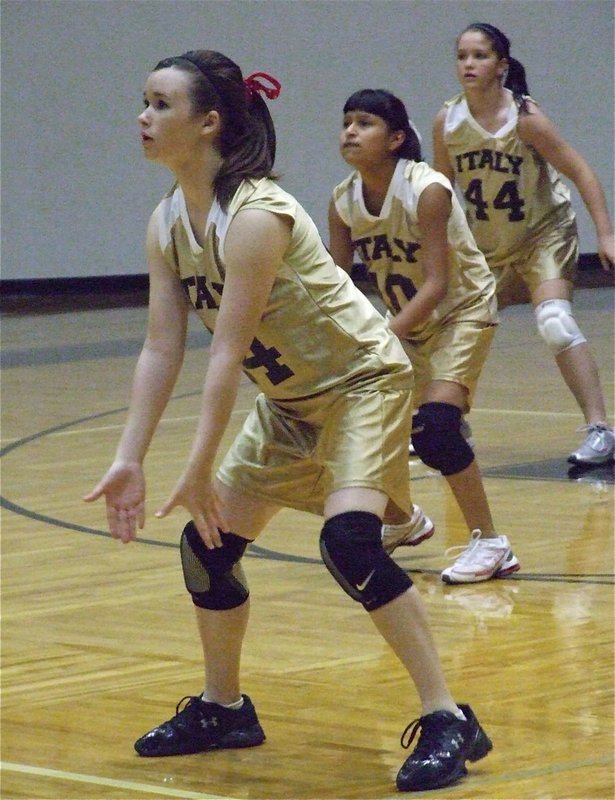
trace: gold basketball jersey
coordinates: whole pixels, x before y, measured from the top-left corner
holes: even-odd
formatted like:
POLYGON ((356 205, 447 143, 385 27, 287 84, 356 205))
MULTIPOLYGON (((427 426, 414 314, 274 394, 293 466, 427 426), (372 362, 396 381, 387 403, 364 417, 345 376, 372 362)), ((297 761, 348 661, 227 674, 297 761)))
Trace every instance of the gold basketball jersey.
POLYGON ((226 234, 235 215, 241 209, 265 209, 293 220, 291 243, 276 276, 269 301, 243 365, 245 371, 267 396, 276 400, 291 400, 321 393, 330 389, 391 372, 412 372, 399 341, 388 330, 381 316, 341 269, 337 267, 326 249, 312 220, 296 200, 269 178, 243 181, 225 211, 214 199, 206 224, 203 248, 195 240, 181 187, 174 187, 161 202, 159 242, 166 261, 177 274, 192 305, 207 328, 213 332, 223 292, 225 273, 224 247, 226 234))
POLYGON ((408 338, 423 338, 442 325, 460 318, 488 323, 496 323, 495 282, 483 255, 477 247, 460 205, 447 178, 423 162, 400 159, 391 180, 380 214, 374 216, 365 208, 362 180, 358 171, 353 172, 333 190, 333 200, 339 216, 349 228, 355 253, 376 281, 380 295, 391 312, 395 314, 409 301, 424 282, 421 260, 421 233, 418 223, 417 208, 422 191, 432 183, 438 183, 450 191, 452 207, 448 227, 449 263, 449 287, 446 296, 421 326, 407 334, 408 338))
POLYGON ((485 131, 472 116, 463 93, 445 102, 447 109, 444 126, 444 139, 456 180, 466 203, 466 216, 477 243, 492 269, 514 260, 527 243, 548 229, 575 220, 570 203, 570 192, 555 169, 539 155, 537 151, 522 142, 517 131, 518 107, 511 97, 508 120, 495 135, 485 131))

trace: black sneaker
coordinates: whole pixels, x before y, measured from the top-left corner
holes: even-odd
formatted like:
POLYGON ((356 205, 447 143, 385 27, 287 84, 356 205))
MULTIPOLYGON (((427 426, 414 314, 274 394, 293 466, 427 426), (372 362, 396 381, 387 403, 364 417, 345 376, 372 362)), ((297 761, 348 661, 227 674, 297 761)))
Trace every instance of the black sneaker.
POLYGON ((212 749, 249 747, 262 744, 266 737, 259 723, 253 704, 247 695, 242 695, 244 702, 242 707, 237 710, 228 709, 218 704, 204 701, 199 697, 189 696, 182 698, 176 706, 176 716, 154 728, 136 741, 134 746, 137 753, 142 756, 157 757, 190 754, 212 749), (180 708, 186 700, 188 701, 180 711, 180 708))
POLYGON ((439 788, 449 785, 466 774, 465 760, 476 761, 486 756, 493 746, 491 742, 468 705, 459 705, 460 710, 464 713, 466 720, 459 720, 453 713, 446 711, 437 711, 415 720, 408 725, 401 737, 401 744, 406 750, 410 746, 420 728, 421 732, 417 746, 402 766, 397 776, 397 788, 401 791, 413 791, 439 788))

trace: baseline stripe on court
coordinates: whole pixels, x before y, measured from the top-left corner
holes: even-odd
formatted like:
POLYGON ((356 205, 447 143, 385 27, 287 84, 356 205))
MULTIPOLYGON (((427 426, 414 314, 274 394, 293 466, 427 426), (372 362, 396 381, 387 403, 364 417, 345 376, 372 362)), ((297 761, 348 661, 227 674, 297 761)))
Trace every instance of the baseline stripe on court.
POLYGON ((0 770, 40 776, 83 783, 149 793, 162 797, 169 797, 182 798, 186 800, 241 800, 234 797, 200 793, 184 790, 129 781, 124 781, 95 776, 37 767, 29 765, 6 762, 0 762, 0 770))

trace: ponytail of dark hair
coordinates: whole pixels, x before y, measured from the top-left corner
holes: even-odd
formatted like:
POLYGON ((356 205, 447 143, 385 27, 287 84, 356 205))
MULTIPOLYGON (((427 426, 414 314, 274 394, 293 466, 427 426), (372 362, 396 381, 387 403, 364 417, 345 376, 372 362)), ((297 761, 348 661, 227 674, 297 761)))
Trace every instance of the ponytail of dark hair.
POLYGON ((520 110, 526 110, 526 100, 530 93, 527 85, 525 69, 521 62, 509 56, 508 59, 508 69, 504 85, 504 87, 512 91, 514 98, 519 106, 520 110))
POLYGON ((343 109, 344 114, 353 111, 361 111, 375 115, 383 119, 391 131, 403 131, 405 135, 404 141, 394 154, 398 157, 418 161, 422 161, 421 144, 417 131, 410 122, 404 103, 389 91, 382 89, 363 89, 356 92, 347 99, 343 109))
POLYGON ((242 181, 247 178, 275 177, 272 172, 276 153, 276 137, 274 124, 264 99, 255 91, 250 91, 244 83, 242 72, 237 64, 219 52, 208 50, 195 50, 160 61, 153 70, 174 67, 188 72, 192 78, 190 93, 194 113, 205 113, 212 110, 218 111, 222 121, 219 145, 222 164, 214 180, 214 187, 218 200, 223 208, 227 206, 242 181))
POLYGON ((510 56, 510 41, 504 33, 496 27, 488 23, 473 22, 464 29, 463 33, 470 31, 478 31, 489 38, 493 49, 498 57, 508 60, 508 69, 503 86, 511 91, 520 111, 527 111, 527 98, 530 93, 527 83, 525 69, 521 62, 510 56))
POLYGON ((221 139, 221 151, 224 161, 214 181, 214 186, 221 205, 225 208, 243 179, 249 178, 274 177, 273 170, 276 153, 276 136, 274 124, 265 101, 260 95, 254 94, 247 99, 249 124, 246 130, 230 140, 225 140, 224 128, 221 139))

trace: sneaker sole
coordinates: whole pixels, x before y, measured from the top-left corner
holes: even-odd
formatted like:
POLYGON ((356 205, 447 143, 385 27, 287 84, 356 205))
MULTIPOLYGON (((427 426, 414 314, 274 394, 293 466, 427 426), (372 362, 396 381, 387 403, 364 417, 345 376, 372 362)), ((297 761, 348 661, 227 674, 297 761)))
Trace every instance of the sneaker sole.
POLYGON ((398 779, 396 782, 397 789, 401 792, 420 791, 427 791, 446 787, 455 783, 468 774, 468 771, 464 764, 461 764, 457 770, 442 780, 430 783, 422 782, 419 781, 406 784, 398 779))
POLYGON ((513 562, 504 567, 498 569, 493 573, 483 576, 468 576, 467 579, 453 579, 451 576, 442 574, 441 578, 443 582, 449 585, 464 585, 472 583, 476 583, 485 582, 493 579, 504 578, 520 570, 520 564, 516 558, 513 562))
POLYGON ((598 460, 586 460, 580 459, 572 455, 568 457, 567 462, 573 464, 577 466, 589 468, 599 466, 605 466, 609 464, 615 463, 615 459, 611 456, 604 459, 598 460))
POLYGON ((407 541, 402 540, 392 545, 388 545, 384 546, 385 551, 390 554, 399 547, 413 547, 418 545, 432 537, 435 532, 435 526, 433 525, 422 533, 419 536, 407 541))
POLYGON ((195 754, 205 752, 221 749, 237 749, 258 746, 262 744, 266 741, 266 737, 260 725, 256 725, 251 728, 243 731, 231 732, 219 742, 201 747, 192 747, 174 750, 170 752, 164 752, 160 750, 148 752, 146 751, 142 752, 135 746, 135 750, 139 756, 157 758, 195 754))
POLYGON ((516 563, 509 566, 505 568, 500 569, 495 573, 494 578, 504 578, 520 570, 520 565, 518 561, 516 563))

